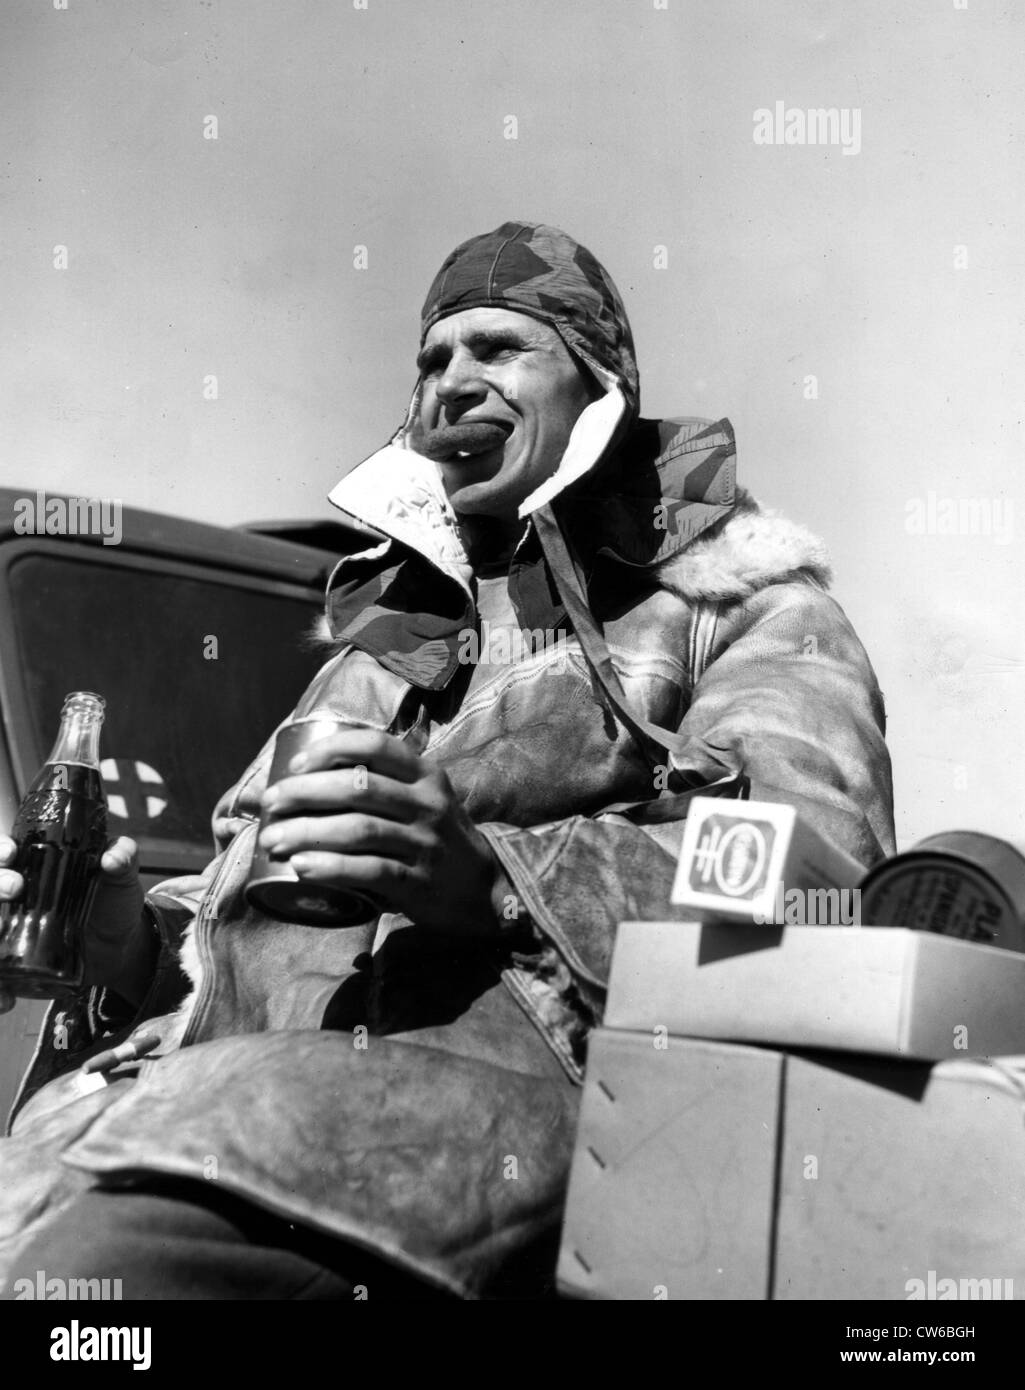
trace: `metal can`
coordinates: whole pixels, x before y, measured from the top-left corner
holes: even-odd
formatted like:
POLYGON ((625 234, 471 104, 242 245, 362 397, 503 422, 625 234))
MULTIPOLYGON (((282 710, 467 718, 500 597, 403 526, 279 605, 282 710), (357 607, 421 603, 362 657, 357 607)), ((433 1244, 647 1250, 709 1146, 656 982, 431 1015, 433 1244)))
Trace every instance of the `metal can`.
MULTIPOLYGON (((369 894, 360 890, 320 884, 300 877, 287 859, 277 859, 261 848, 257 842, 245 891, 246 902, 276 918, 308 925, 332 928, 362 925, 379 915, 384 908, 369 894)), ((268 787, 289 775, 290 760, 318 740, 339 732, 361 730, 365 725, 332 717, 314 716, 286 726, 278 732, 267 783, 268 787)), ((265 811, 260 818, 260 833, 270 821, 265 811)))
POLYGON ((1025 952, 1025 856, 1008 842, 979 832, 957 831, 935 834, 872 869, 861 885, 862 925, 901 926, 936 932, 984 944, 1025 952))

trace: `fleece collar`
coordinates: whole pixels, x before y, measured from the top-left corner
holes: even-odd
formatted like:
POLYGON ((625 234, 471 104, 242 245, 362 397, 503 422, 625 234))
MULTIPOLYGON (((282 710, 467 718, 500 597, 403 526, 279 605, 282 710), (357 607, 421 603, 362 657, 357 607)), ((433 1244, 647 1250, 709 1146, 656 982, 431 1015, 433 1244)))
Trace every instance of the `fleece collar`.
MULTIPOLYGON (((427 689, 444 689, 457 670, 459 636, 476 621, 475 583, 456 516, 445 493, 439 465, 407 446, 407 430, 419 404, 415 392, 405 423, 390 442, 347 474, 330 493, 330 501, 384 538, 363 552, 342 558, 329 580, 326 610, 331 631, 339 641, 351 641, 405 679, 427 689)), ((565 529, 588 574, 601 556, 635 569, 657 568, 728 514, 735 501, 733 433, 728 421, 635 421, 623 440, 619 437, 629 409, 615 376, 599 368, 606 392, 580 414, 557 472, 520 505, 524 522, 542 513, 565 529)), ((510 570, 510 595, 523 628, 553 630, 565 625, 564 580, 542 551, 535 528, 527 524, 510 570)))
MULTIPOLYGON (((343 511, 423 556, 471 595, 470 569, 457 518, 446 494, 439 465, 412 449, 408 441, 420 405, 421 383, 417 383, 403 425, 388 444, 352 469, 329 494, 329 501, 343 511)), ((602 396, 585 407, 575 423, 557 470, 520 504, 519 515, 525 521, 536 509, 549 503, 593 469, 609 447, 627 416, 628 405, 616 377, 596 363, 590 364, 606 390, 602 396)))
MULTIPOLYGON (((563 522, 589 575, 605 557, 617 566, 650 571, 657 585, 689 602, 742 600, 767 585, 801 577, 827 588, 831 575, 824 545, 810 531, 775 513, 765 512, 733 480, 733 441, 729 421, 640 421, 640 437, 631 442, 633 491, 594 490, 562 499, 563 522), (666 526, 652 527, 652 496, 666 526), (648 455, 648 468, 638 468, 637 450, 648 455), (656 440, 662 447, 651 457, 656 440)), ((340 562, 329 582, 324 632, 338 644, 353 643, 409 682, 429 691, 445 688, 457 668, 458 633, 475 623, 474 583, 454 521, 445 523, 445 498, 435 464, 401 449, 397 456, 381 450, 379 480, 356 515, 390 533, 377 544, 340 562), (403 506, 388 505, 392 497, 406 499, 403 506)), ((520 546, 510 571, 510 593, 523 628, 557 630, 569 628, 558 580, 546 563, 532 525, 520 546)), ((553 515, 548 505, 535 513, 538 520, 553 515)))
POLYGON ((693 603, 702 601, 731 602, 742 600, 770 584, 803 578, 828 589, 832 577, 827 550, 823 542, 806 528, 773 511, 763 511, 746 491, 738 488, 737 504, 722 524, 709 529, 696 540, 667 559, 658 572, 660 586, 693 603))
MULTIPOLYGON (((606 392, 580 413, 557 471, 520 504, 519 515, 525 520, 542 507, 551 505, 572 487, 572 497, 560 506, 560 513, 575 520, 574 530, 602 545, 606 552, 634 565, 660 564, 724 515, 735 500, 735 446, 731 423, 687 418, 659 421, 636 420, 623 441, 619 440, 628 415, 628 406, 617 379, 597 364, 591 364, 606 392), (593 485, 576 486, 590 474, 593 485), (598 468, 611 454, 611 467, 598 468)), ((419 405, 419 384, 410 402, 405 421, 390 442, 348 472, 328 495, 332 505, 421 555, 471 594, 471 573, 457 518, 446 495, 438 464, 413 450, 406 441, 419 405)))

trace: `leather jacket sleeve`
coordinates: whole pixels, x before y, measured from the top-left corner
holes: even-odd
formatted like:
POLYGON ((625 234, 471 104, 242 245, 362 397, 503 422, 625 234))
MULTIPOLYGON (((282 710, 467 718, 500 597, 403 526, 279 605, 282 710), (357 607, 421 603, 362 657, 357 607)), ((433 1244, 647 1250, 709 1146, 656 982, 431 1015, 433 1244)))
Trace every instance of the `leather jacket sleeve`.
POLYGON ((7 1133, 28 1101, 48 1083, 76 1071, 92 1055, 123 1042, 142 1023, 174 1011, 188 992, 189 984, 180 964, 181 937, 192 919, 201 893, 197 886, 192 901, 188 897, 172 898, 155 889, 146 896, 140 930, 154 933, 158 942, 153 975, 143 1000, 135 1008, 103 986, 86 987, 71 996, 51 1002, 40 1029, 37 1046, 10 1111, 7 1133))
MULTIPOLYGON (((866 653, 841 609, 816 583, 797 580, 768 586, 747 599, 719 607, 708 663, 696 682, 679 731, 687 741, 687 754, 672 763, 693 782, 720 781, 724 766, 750 779, 750 798, 791 803, 835 844, 868 866, 893 850, 892 787, 882 699, 866 653)), ((580 993, 597 1001, 606 986, 616 929, 620 921, 665 917, 681 838, 683 821, 640 825, 621 813, 598 814, 524 829, 502 824, 480 825, 540 936, 559 954, 580 993)))

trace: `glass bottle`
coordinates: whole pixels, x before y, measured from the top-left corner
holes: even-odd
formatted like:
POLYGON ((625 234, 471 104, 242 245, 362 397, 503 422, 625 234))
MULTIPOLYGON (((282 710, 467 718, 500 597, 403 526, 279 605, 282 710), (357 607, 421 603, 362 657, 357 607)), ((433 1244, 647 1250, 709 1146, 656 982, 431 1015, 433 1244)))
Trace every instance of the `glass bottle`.
POLYGON ((17 900, 0 904, 0 989, 24 998, 53 998, 71 993, 83 985, 82 937, 98 884, 99 863, 107 843, 107 809, 99 762, 99 740, 106 701, 97 694, 79 691, 67 695, 62 709, 60 730, 51 752, 20 805, 11 834, 17 845, 17 856, 9 866, 24 877, 24 889, 17 900))

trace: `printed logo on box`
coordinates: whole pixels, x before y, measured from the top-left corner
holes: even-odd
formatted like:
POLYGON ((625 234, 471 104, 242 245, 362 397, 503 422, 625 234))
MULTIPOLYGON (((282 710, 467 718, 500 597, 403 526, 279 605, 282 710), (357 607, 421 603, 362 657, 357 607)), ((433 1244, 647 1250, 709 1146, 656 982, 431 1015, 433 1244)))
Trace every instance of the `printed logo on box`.
POLYGON ((768 820, 744 819, 712 813, 705 819, 693 853, 688 873, 688 887, 695 892, 718 892, 735 899, 755 899, 767 886, 767 872, 776 838, 776 827, 768 820))

